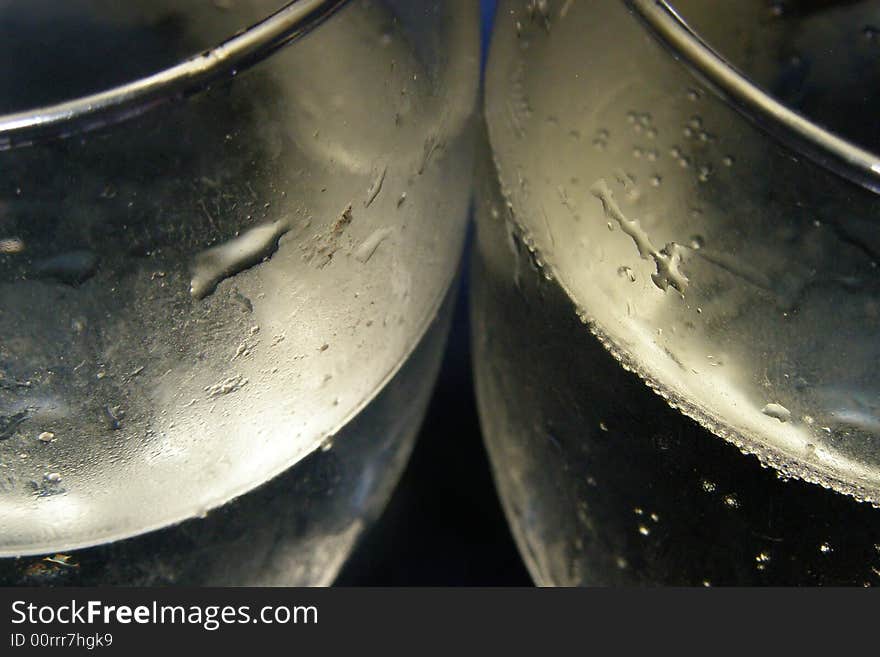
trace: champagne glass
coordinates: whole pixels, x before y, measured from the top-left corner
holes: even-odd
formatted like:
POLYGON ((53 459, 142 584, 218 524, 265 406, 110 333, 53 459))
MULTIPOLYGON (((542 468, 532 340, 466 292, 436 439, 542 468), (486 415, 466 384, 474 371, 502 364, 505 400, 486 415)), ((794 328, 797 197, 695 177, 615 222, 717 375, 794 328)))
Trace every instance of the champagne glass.
POLYGON ((136 1, 75 0, 61 4, 40 0, 4 3, 0 11, 0 319, 0 577, 5 584, 329 585, 363 530, 379 514, 405 463, 427 404, 444 342, 469 205, 472 113, 478 78, 478 9, 468 0, 351 0, 136 1))
POLYGON ((877 376, 880 186, 877 82, 880 78, 877 2, 639 0, 574 2, 501 2, 488 69, 474 292, 473 336, 481 420, 504 506, 533 577, 539 584, 678 585, 820 584, 872 585, 880 579, 880 380, 877 376))

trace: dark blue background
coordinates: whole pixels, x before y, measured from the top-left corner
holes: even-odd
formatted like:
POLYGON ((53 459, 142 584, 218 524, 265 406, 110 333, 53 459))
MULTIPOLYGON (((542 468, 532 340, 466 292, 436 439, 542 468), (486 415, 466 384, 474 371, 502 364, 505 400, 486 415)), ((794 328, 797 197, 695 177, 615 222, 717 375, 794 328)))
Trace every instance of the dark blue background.
POLYGON ((482 39, 485 53, 487 44, 488 44, 497 4, 497 0, 481 0, 482 29, 482 39))
MULTIPOLYGON (((368 533, 338 578, 339 585, 527 585, 531 582, 517 552, 496 496, 480 435, 471 379, 467 297, 467 274, 465 270, 445 360, 427 416, 412 458, 394 495, 381 519, 368 533)), ((496 2, 484 0, 482 4, 484 45, 487 41, 496 2)))

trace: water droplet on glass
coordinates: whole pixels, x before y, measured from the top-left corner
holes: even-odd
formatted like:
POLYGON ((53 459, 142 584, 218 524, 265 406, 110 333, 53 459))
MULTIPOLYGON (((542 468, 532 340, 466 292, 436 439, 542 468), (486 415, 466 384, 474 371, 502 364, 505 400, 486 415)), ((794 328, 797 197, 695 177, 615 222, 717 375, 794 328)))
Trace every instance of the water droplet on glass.
POLYGON ((209 249, 197 255, 194 262, 191 284, 191 293, 194 299, 201 299, 212 293, 223 279, 235 275, 261 262, 270 256, 277 250, 280 237, 290 229, 287 221, 280 220, 273 223, 255 227, 221 245, 209 249))
POLYGON ((355 258, 360 262, 366 264, 377 250, 380 245, 392 232, 391 227, 385 227, 374 231, 370 236, 366 238, 356 250, 354 254, 355 258))
POLYGON ((0 254, 9 255, 22 253, 25 249, 25 244, 19 237, 11 237, 9 238, 0 238, 0 254))
POLYGON ((769 403, 762 408, 762 413, 768 416, 778 420, 783 423, 788 422, 791 418, 791 413, 788 409, 781 405, 776 403, 769 403))

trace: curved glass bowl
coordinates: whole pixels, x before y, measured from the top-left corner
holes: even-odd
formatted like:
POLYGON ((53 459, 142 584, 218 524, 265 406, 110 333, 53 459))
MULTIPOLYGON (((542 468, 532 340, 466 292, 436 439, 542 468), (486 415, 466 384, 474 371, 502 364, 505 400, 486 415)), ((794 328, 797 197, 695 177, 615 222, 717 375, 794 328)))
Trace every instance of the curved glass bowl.
POLYGON ((880 387, 874 365, 877 355, 877 188, 875 98, 862 92, 880 77, 866 28, 876 13, 873 3, 802 3, 787 11, 748 0, 711 7, 704 2, 606 2, 502 7, 489 65, 486 108, 492 163, 484 166, 474 325, 478 395, 496 477, 532 572, 541 583, 866 583, 877 578, 880 518, 868 503, 880 502, 880 387))
POLYGON ((15 13, 20 38, 68 45, 67 60, 34 52, 18 104, 13 93, 0 125, 0 246, 0 550, 3 581, 14 583, 326 584, 331 581, 360 532, 382 507, 407 457, 431 388, 445 333, 448 291, 457 272, 469 199, 470 125, 478 71, 478 18, 470 2, 342 2, 128 3, 124 9, 102 0, 81 0, 48 28, 22 8, 15 13), (39 111, 21 111, 33 97, 43 104, 39 111), (211 49, 237 29, 257 24, 211 49))

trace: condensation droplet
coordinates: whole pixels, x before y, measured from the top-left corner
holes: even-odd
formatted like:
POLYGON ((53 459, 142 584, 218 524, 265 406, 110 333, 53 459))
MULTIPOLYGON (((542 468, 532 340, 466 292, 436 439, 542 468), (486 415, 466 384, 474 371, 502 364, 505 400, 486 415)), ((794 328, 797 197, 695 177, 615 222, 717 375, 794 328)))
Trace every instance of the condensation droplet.
POLYGON ((769 403, 763 407, 762 412, 763 414, 778 420, 783 423, 788 422, 791 418, 791 413, 788 409, 781 405, 776 403, 769 403))

